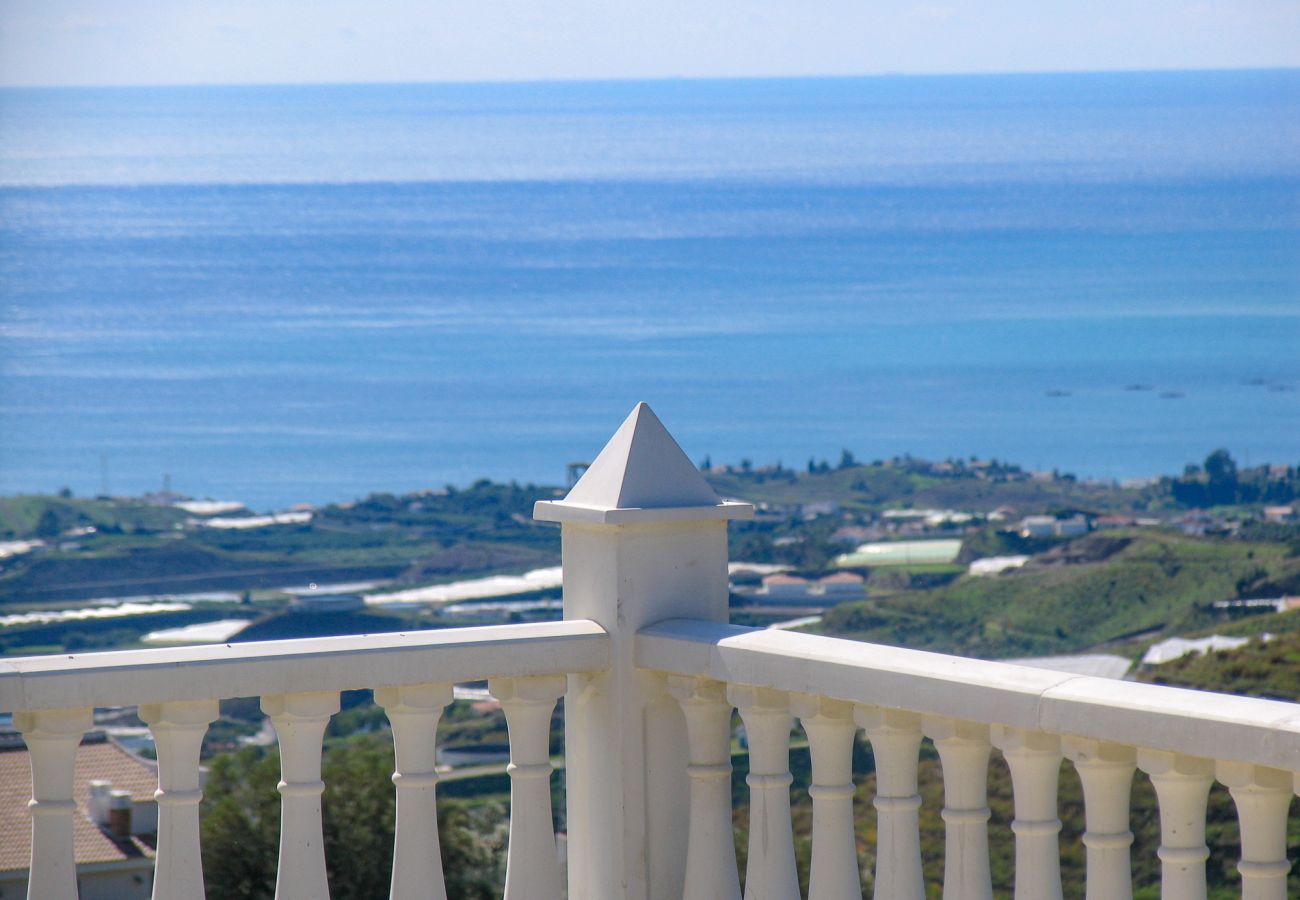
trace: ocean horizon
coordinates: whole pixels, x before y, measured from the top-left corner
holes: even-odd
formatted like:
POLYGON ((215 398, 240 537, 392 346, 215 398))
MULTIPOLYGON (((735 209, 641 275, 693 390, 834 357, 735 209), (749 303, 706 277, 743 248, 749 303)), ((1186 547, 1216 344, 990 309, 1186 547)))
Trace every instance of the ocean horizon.
POLYGON ((1105 479, 1170 474, 1224 446, 1242 463, 1300 464, 1300 70, 663 81, 0 90, 0 491, 137 494, 161 487, 265 508, 470 482, 480 477, 562 484, 565 462, 592 458, 637 400, 649 401, 692 458, 804 466, 808 459, 983 456, 1105 479))

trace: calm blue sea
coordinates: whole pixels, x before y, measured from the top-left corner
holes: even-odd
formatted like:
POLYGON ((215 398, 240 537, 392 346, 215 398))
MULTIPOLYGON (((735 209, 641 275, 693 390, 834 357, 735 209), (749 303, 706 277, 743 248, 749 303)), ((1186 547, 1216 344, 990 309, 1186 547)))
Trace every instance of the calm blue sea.
POLYGON ((0 91, 0 493, 70 488, 128 494, 158 487, 165 472, 181 492, 270 506, 494 478, 560 482, 566 461, 590 458, 637 400, 649 400, 693 457, 804 465, 810 456, 992 456, 1096 477, 1172 472, 1224 445, 1242 461, 1300 463, 1300 71, 496 85, 32 90, 0 91))

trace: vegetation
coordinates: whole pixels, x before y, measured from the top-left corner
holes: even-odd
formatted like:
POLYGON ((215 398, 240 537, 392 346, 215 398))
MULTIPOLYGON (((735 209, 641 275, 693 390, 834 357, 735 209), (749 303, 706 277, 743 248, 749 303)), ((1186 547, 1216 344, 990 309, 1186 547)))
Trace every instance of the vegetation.
POLYGON ((871 641, 990 658, 1066 653, 1097 647, 1139 634, 1151 636, 1180 633, 1209 625, 1227 615, 1212 608, 1214 601, 1256 596, 1263 585, 1292 582, 1300 572, 1300 562, 1285 545, 1197 538, 1162 531, 1137 530, 1094 533, 1038 557, 1020 569, 994 577, 964 577, 936 589, 844 604, 829 611, 816 631, 871 641))
POLYGON ((1300 629, 1272 635, 1269 639, 1256 638, 1241 648, 1202 655, 1193 654, 1164 664, 1141 675, 1142 680, 1154 683, 1300 702, 1300 629))
MULTIPOLYGON (((391 742, 380 736, 364 735, 330 746, 323 756, 322 776, 326 786, 322 801, 324 843, 331 896, 354 898, 387 896, 390 884, 395 814, 395 794, 391 779, 394 762, 391 742)), ((279 762, 276 752, 252 748, 216 757, 210 770, 201 817, 204 874, 209 896, 268 899, 274 896, 280 819, 278 792, 279 762)), ((441 848, 449 898, 456 900, 488 900, 499 896, 504 874, 507 818, 503 804, 497 801, 473 805, 440 799, 438 815, 441 848)))

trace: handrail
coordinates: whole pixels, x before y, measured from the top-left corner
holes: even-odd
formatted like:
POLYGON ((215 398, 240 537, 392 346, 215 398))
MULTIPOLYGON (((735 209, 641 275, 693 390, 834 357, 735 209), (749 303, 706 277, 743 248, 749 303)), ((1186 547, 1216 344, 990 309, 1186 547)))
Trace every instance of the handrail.
POLYGON ((1245 762, 1293 771, 1300 770, 1300 704, 1098 678, 815 635, 743 627, 676 618, 655 624, 638 632, 635 655, 638 667, 683 675, 704 676, 720 681, 815 695, 884 708, 1088 738, 1215 759, 1245 762))
POLYGON ((574 620, 394 633, 18 658, 0 660, 0 712, 132 705, 314 691, 336 691, 426 683, 475 681, 491 677, 524 677, 604 670, 611 664, 608 634, 594 621, 574 620))

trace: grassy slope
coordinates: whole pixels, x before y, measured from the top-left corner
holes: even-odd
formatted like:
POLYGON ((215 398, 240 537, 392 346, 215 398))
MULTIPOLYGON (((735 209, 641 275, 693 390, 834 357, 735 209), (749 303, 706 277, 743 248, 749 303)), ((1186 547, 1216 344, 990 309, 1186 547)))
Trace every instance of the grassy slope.
POLYGON ((112 501, 40 495, 0 497, 0 540, 32 538, 38 524, 47 510, 53 512, 61 529, 89 526, 118 529, 126 531, 164 531, 188 518, 188 514, 175 508, 150 506, 139 504, 123 504, 112 501))
MULTIPOLYGON (((818 631, 839 636, 991 658, 1073 652, 1115 641, 1136 632, 1180 633, 1213 623, 1214 617, 1205 607, 1214 601, 1249 595, 1255 585, 1288 580, 1300 569, 1300 559, 1290 557, 1283 545, 1205 540, 1164 532, 1136 531, 1121 535, 1132 541, 1104 558, 1072 564, 1051 564, 1052 554, 1016 572, 989 578, 966 577, 934 590, 843 605, 829 612, 818 631)), ((1088 546, 1114 541, 1117 533, 1094 534, 1069 545, 1086 559, 1088 546)))
POLYGON ((189 516, 178 510, 127 503, 43 497, 0 498, 0 537, 31 537, 46 511, 53 511, 62 529, 94 524, 101 532, 79 538, 75 550, 51 550, 9 560, 0 568, 0 602, 31 602, 99 596, 276 586, 299 581, 346 581, 403 574, 420 581, 463 574, 551 565, 558 561, 558 530, 532 524, 525 518, 536 499, 552 496, 550 490, 484 483, 447 495, 375 496, 346 507, 327 507, 310 524, 242 530, 175 530, 189 516))
MULTIPOLYGON (((1140 681, 1300 702, 1300 630, 1279 631, 1270 617, 1255 620, 1255 627, 1268 630, 1274 635, 1270 641, 1256 639, 1239 649, 1184 657, 1140 674, 1140 681)), ((1288 622, 1278 624, 1293 625, 1300 620, 1300 611, 1288 614, 1288 622)))
POLYGON ((1152 490, 1135 490, 1066 481, 996 481, 965 477, 936 477, 905 472, 901 468, 863 465, 821 473, 787 472, 779 476, 766 473, 708 475, 708 480, 721 494, 755 502, 793 504, 822 501, 838 501, 846 510, 902 506, 917 508, 955 508, 975 512, 988 512, 1007 504, 1027 512, 1051 508, 1092 510, 1098 512, 1145 510, 1156 501, 1152 490))

